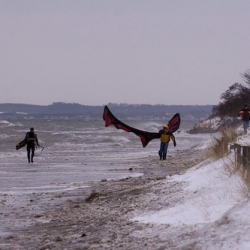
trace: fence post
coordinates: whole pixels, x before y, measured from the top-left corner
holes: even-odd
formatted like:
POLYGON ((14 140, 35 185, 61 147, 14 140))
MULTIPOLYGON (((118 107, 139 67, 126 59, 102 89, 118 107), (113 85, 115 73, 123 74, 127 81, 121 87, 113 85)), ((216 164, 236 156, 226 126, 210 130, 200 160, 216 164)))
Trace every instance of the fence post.
POLYGON ((242 168, 243 174, 245 178, 248 177, 250 182, 250 146, 242 146, 238 144, 234 143, 236 144, 230 144, 230 150, 233 149, 234 149, 234 153, 235 163, 236 170, 238 170, 241 168, 242 168))
POLYGON ((249 163, 250 161, 250 147, 248 145, 247 150, 247 159, 249 163))
POLYGON ((242 146, 243 151, 242 154, 243 160, 243 164, 246 165, 247 163, 247 147, 246 146, 242 146))
POLYGON ((236 153, 237 164, 241 164, 242 160, 241 162, 241 146, 238 144, 236 144, 236 150, 237 148, 236 153))

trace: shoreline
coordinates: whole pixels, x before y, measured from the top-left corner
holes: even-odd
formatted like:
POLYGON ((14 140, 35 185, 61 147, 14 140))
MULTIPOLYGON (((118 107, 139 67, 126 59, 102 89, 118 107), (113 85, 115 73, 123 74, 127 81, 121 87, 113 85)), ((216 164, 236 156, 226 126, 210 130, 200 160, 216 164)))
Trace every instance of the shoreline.
POLYGON ((178 248, 178 244, 172 242, 168 237, 165 239, 159 239, 160 233, 157 237, 157 230, 164 230, 169 234, 173 234, 168 230, 169 225, 144 224, 131 220, 136 216, 160 210, 171 206, 180 201, 175 199, 174 193, 182 190, 183 183, 166 182, 166 176, 180 174, 203 160, 203 155, 204 151, 191 149, 189 150, 181 151, 175 156, 169 155, 166 162, 155 160, 144 162, 133 171, 141 172, 143 169, 144 175, 140 177, 130 177, 117 180, 105 180, 95 183, 89 188, 81 188, 70 191, 65 191, 53 197, 48 198, 48 194, 36 194, 35 192, 30 200, 30 205, 23 207, 24 212, 21 216, 18 211, 13 211, 3 219, 9 222, 9 230, 12 234, 0 236, 3 243, 0 246, 0 250, 11 249, 37 249, 42 250, 53 249, 165 249, 178 248))

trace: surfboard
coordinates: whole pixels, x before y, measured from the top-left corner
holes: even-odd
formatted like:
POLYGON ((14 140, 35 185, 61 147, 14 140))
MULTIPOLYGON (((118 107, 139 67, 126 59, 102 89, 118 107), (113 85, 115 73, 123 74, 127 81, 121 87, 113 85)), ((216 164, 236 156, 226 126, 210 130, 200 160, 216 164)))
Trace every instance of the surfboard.
POLYGON ((26 139, 23 140, 16 145, 16 150, 18 150, 23 147, 27 144, 26 139))

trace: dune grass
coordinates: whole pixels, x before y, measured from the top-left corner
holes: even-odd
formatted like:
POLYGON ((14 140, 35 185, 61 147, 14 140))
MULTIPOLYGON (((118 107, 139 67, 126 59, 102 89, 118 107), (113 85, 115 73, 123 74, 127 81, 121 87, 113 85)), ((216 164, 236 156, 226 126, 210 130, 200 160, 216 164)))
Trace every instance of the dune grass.
MULTIPOLYGON (((242 188, 241 186, 242 192, 241 192, 245 197, 250 198, 250 162, 246 159, 243 158, 242 155, 237 152, 237 149, 234 149, 234 154, 232 154, 223 161, 224 163, 224 171, 227 175, 232 176, 230 175, 236 174, 239 176, 243 183, 242 188)), ((242 135, 242 132, 240 135, 235 129, 231 128, 229 129, 225 129, 221 130, 218 136, 214 138, 213 139, 212 144, 210 150, 210 157, 213 157, 215 159, 221 159, 230 154, 229 145, 232 144, 236 144, 238 137, 242 135)))
POLYGON ((238 135, 235 129, 233 128, 230 128, 226 129, 221 129, 219 133, 216 137, 213 138, 211 147, 210 148, 209 153, 209 157, 215 158, 216 159, 220 159, 227 155, 229 151, 228 148, 230 143, 231 144, 232 144, 236 142, 238 135))

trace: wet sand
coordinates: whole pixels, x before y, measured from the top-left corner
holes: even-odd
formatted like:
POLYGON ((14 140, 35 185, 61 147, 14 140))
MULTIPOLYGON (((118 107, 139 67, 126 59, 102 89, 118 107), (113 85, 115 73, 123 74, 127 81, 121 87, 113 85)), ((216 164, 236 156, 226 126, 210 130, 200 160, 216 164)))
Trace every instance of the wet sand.
POLYGON ((152 160, 145 162, 135 168, 133 162, 127 166, 133 172, 144 172, 143 176, 135 178, 130 177, 117 180, 103 180, 99 182, 88 182, 89 188, 77 188, 73 190, 65 190, 61 193, 35 192, 22 197, 23 205, 20 209, 15 206, 18 196, 1 194, 1 226, 2 230, 0 248, 1 250, 12 249, 37 249, 41 250, 52 249, 137 249, 183 249, 178 239, 182 237, 194 237, 192 234, 188 235, 189 229, 173 228, 167 225, 144 224, 131 220, 136 216, 174 206, 182 198, 178 194, 182 189, 183 183, 167 182, 165 177, 177 174, 181 174, 187 169, 195 165, 204 159, 204 151, 190 150, 178 152, 178 157, 168 156, 167 161, 152 160))

